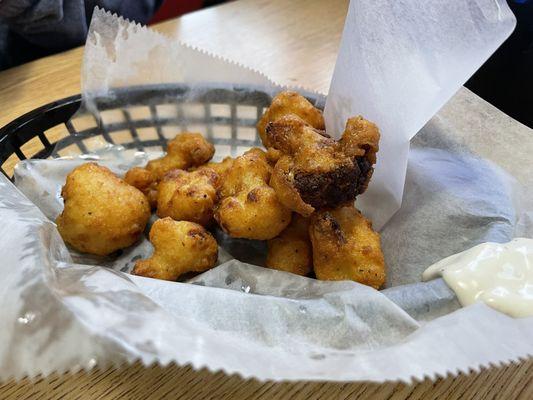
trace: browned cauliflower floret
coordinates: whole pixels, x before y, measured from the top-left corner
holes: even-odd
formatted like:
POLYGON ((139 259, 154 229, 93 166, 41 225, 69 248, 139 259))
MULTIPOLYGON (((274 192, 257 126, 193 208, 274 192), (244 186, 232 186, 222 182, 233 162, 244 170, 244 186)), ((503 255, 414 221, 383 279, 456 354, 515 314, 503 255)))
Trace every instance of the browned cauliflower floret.
POLYGON ((220 201, 215 210, 215 218, 224 231, 233 237, 262 240, 267 240, 276 236, 290 223, 291 215, 290 211, 280 203, 274 191, 268 184, 272 169, 267 161, 265 152, 256 148, 248 151, 234 160, 231 166, 224 175, 219 192, 220 201))
POLYGON ((286 115, 267 125, 266 131, 270 145, 280 151, 281 155, 275 165, 270 183, 275 190, 282 203, 288 208, 305 216, 309 216, 315 209, 334 208, 354 201, 357 195, 365 191, 372 174, 378 148, 379 132, 376 125, 357 116, 348 120, 344 134, 338 141, 331 138, 323 131, 316 129, 295 115, 286 115))
POLYGON ((165 217, 170 217, 176 220, 182 220, 194 222, 206 226, 212 221, 213 215, 213 209, 217 199, 218 174, 210 168, 202 168, 195 171, 189 172, 181 170, 173 170, 166 174, 159 184, 157 200, 157 215, 162 218, 165 217))
POLYGON ((172 140, 168 142, 167 149, 167 154, 161 158, 149 161, 145 168, 154 174, 158 181, 168 172, 173 169, 187 169, 191 167, 203 165, 213 157, 215 150, 213 145, 205 140, 205 138, 199 133, 193 133, 185 132, 179 134, 172 140))
POLYGON ((214 146, 205 140, 201 134, 184 132, 177 135, 175 138, 168 142, 166 155, 160 158, 149 161, 145 167, 134 167, 127 172, 124 178, 129 184, 137 188, 143 192, 149 201, 152 208, 155 208, 157 204, 157 196, 158 184, 165 174, 174 169, 187 169, 201 166, 210 160, 214 154, 214 146))
POLYGON ((263 145, 267 148, 271 147, 270 141, 266 134, 266 128, 269 122, 273 122, 283 116, 291 114, 297 116, 316 129, 324 130, 325 126, 324 119, 321 111, 316 108, 306 99, 298 93, 289 91, 283 91, 274 97, 271 104, 257 124, 257 129, 262 141, 263 145))
POLYGON ((330 211, 324 211, 314 214, 310 219, 310 226, 309 230, 313 252, 314 269, 317 278, 323 280, 353 280, 363 284, 378 288, 384 284, 386 275, 384 258, 381 247, 379 234, 372 229, 371 222, 364 217, 354 206, 350 205, 330 211))
POLYGON ((143 232, 150 217, 150 209, 147 199, 139 190, 115 176, 110 170, 95 163, 86 163, 76 168, 68 174, 62 193, 64 201, 64 210, 56 221, 58 230, 65 242, 79 251, 98 255, 107 255, 119 249, 127 247, 135 243, 143 232))
POLYGON ((231 166, 234 160, 234 159, 230 157, 226 157, 220 162, 216 162, 212 161, 205 164, 197 168, 191 169, 192 170, 196 170, 208 168, 213 170, 220 176, 218 177, 223 177, 223 176, 231 166))
POLYGON ((157 181, 154 174, 150 171, 144 168, 139 167, 135 167, 128 170, 124 178, 124 181, 140 190, 147 198, 151 207, 155 208, 157 204, 157 181))
POLYGON ((186 272, 203 272, 213 267, 216 263, 218 251, 217 243, 211 234, 200 225, 189 221, 175 221, 168 217, 156 221, 150 231, 149 238, 154 247, 154 253, 150 258, 137 261, 132 274, 148 277, 167 280, 175 280, 186 272))
POLYGON ((268 241, 268 249, 266 261, 266 266, 269 268, 280 270, 304 276, 309 274, 313 268, 311 244, 308 231, 309 225, 309 220, 294 213, 290 225, 277 237, 268 241))

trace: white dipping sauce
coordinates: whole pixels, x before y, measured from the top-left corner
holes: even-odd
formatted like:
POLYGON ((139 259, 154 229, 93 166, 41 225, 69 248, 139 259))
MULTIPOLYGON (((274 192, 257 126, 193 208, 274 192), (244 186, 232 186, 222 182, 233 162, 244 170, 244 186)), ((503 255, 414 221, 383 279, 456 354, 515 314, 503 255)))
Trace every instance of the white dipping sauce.
POLYGON ((499 311, 514 317, 522 317, 533 316, 533 239, 518 238, 504 244, 494 243, 484 243, 458 254, 446 258, 429 267, 423 274, 423 280, 426 281, 441 276, 458 297, 460 303, 464 306, 480 301, 499 311))

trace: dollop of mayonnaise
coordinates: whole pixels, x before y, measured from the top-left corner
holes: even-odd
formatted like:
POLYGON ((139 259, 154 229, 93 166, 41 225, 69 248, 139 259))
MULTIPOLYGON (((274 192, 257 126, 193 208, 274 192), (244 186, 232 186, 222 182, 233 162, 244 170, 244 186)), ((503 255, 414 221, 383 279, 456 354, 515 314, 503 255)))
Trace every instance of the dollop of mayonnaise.
POLYGON ((533 316, 533 239, 518 238, 506 243, 483 243, 463 252, 446 258, 430 266, 423 274, 424 282, 441 276, 447 284, 456 294, 460 303, 464 306, 481 301, 499 311, 514 317, 522 317, 533 316))

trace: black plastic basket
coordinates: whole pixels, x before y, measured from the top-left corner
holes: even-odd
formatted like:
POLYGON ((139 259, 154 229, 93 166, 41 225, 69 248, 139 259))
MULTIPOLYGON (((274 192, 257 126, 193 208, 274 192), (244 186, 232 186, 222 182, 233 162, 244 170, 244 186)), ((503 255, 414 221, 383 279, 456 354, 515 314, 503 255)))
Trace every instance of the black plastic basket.
MULTIPOLYGON (((100 113, 97 117, 86 110, 81 110, 81 95, 74 96, 59 100, 36 109, 18 118, 0 129, 0 169, 11 180, 14 167, 18 161, 29 158, 51 158, 66 155, 64 149, 69 149, 68 155, 91 153, 91 145, 96 137, 110 144, 119 144, 128 149, 163 151, 166 142, 178 132, 187 130, 200 132, 222 152, 234 156, 249 148, 261 144, 255 129, 256 123, 272 99, 271 93, 264 89, 248 86, 222 84, 191 87, 187 85, 164 85, 131 87, 115 90, 109 97, 96 99, 100 113), (108 114, 115 117, 106 118, 108 114)), ((323 108, 324 98, 306 94, 307 98, 319 108, 323 108)))
MULTIPOLYGON (((80 108, 82 104, 80 94, 51 103, 27 113, 0 129, 0 154, 1 170, 9 179, 13 179, 13 169, 18 161, 28 158, 52 158, 65 155, 64 150, 71 149, 70 155, 91 153, 91 141, 119 144, 128 149, 163 151, 167 141, 181 131, 189 130, 201 132, 214 144, 219 157, 224 156, 220 151, 220 147, 226 147, 226 151, 235 156, 252 147, 261 145, 255 126, 258 119, 271 102, 273 94, 263 88, 225 84, 204 86, 168 85, 133 87, 116 90, 111 97, 97 99, 99 113, 98 117, 80 108), (107 120, 106 112, 112 112, 119 116, 119 120, 107 120), (194 115, 187 112, 187 107, 196 107, 197 111, 194 115), (170 114, 161 112, 161 106, 171 110, 170 114), (89 120, 88 125, 78 124, 82 119, 89 120), (224 128, 224 134, 220 134, 219 127, 224 128)), ((455 297, 441 279, 422 284, 431 287, 432 298, 422 299, 420 304, 402 304, 403 292, 413 290, 411 284, 383 290, 385 294, 409 313, 421 314, 425 310, 430 310, 428 304, 432 304, 434 314, 441 306, 444 314, 455 297)), ((242 261, 260 265, 257 256, 265 251, 259 247, 257 252, 249 252, 251 243, 264 247, 264 242, 246 240, 246 250, 239 253, 239 240, 235 240, 227 246, 237 245, 229 251, 242 261)), ((305 93, 301 93, 318 108, 323 109, 326 97, 305 93)))

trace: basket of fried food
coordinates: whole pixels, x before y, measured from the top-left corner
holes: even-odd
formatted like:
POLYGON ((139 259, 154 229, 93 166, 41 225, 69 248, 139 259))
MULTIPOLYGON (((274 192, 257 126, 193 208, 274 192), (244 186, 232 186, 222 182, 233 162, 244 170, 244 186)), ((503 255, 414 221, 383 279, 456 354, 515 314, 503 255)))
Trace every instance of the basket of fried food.
POLYGON ((385 283, 385 265, 378 233, 372 229, 372 224, 355 206, 356 197, 366 190, 372 175, 378 149, 379 131, 375 124, 359 116, 348 119, 342 136, 337 140, 326 134, 323 113, 302 96, 294 92, 284 91, 275 96, 257 124, 257 131, 265 148, 253 148, 235 157, 228 157, 220 162, 211 162, 216 148, 199 133, 184 131, 168 142, 165 155, 140 167, 133 167, 122 178, 94 162, 83 163, 70 172, 62 189, 64 208, 56 222, 63 240, 72 248, 80 252, 104 256, 133 245, 146 233, 153 247, 153 255, 136 261, 132 274, 158 279, 175 280, 211 269, 217 264, 218 245, 212 230, 219 229, 231 238, 267 241, 265 267, 322 280, 352 280, 378 289, 385 283), (158 218, 147 228, 153 214, 158 218))

